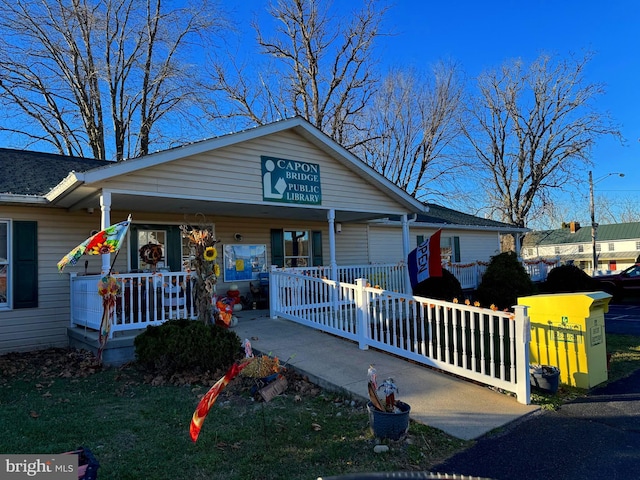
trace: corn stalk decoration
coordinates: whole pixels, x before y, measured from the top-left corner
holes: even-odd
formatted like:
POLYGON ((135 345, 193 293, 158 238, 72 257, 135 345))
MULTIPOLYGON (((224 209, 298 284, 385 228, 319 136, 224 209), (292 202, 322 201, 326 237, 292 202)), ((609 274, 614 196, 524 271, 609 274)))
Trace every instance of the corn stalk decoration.
POLYGON ((214 316, 213 299, 216 293, 216 287, 217 279, 220 273, 220 268, 217 262, 218 252, 215 246, 219 241, 215 239, 213 233, 209 227, 202 226, 197 228, 191 225, 182 225, 180 228, 184 238, 188 239, 191 249, 187 270, 191 272, 194 278, 195 304, 198 314, 198 319, 204 323, 214 322, 214 316))

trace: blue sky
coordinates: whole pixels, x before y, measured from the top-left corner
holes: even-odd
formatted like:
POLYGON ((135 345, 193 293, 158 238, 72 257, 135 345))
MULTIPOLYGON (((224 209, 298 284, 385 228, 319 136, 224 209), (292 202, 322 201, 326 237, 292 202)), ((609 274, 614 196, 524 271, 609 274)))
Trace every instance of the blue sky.
MULTIPOLYGON (((606 93, 598 102, 599 109, 610 114, 619 126, 627 142, 623 145, 614 139, 601 141, 593 151, 593 176, 596 181, 611 172, 624 172, 626 177, 610 176, 596 183, 596 197, 605 196, 615 202, 615 198, 638 196, 640 173, 637 168, 640 158, 640 1, 636 0, 472 0, 453 0, 442 2, 431 0, 392 0, 385 27, 393 35, 381 38, 378 45, 381 62, 390 66, 412 66, 425 69, 439 59, 452 59, 459 63, 467 76, 473 78, 485 69, 498 66, 508 59, 521 58, 528 63, 543 52, 567 56, 572 53, 581 56, 587 50, 596 53, 587 70, 587 81, 605 84, 606 93)), ((251 12, 256 12, 262 21, 269 0, 243 0, 224 5, 237 7, 235 18, 246 26, 251 12)), ((588 172, 585 168, 584 184, 575 186, 578 201, 588 202, 588 172)), ((334 0, 333 6, 341 12, 348 11, 361 3, 348 0, 334 0)), ((582 210, 577 213, 584 219, 589 215, 582 210)))
MULTIPOLYGON (((534 60, 542 51, 565 56, 572 52, 579 54, 585 50, 596 52, 587 70, 587 81, 605 84, 606 93, 598 102, 599 109, 609 112, 621 129, 626 141, 624 147, 616 140, 601 141, 593 152, 593 177, 597 180, 610 172, 619 171, 625 173, 625 177, 609 176, 596 184, 596 192, 612 197, 619 195, 637 195, 639 191, 640 135, 640 2, 636 0, 595 1, 591 0, 523 0, 517 1, 497 0, 444 2, 397 0, 390 13, 390 22, 399 34, 385 40, 384 53, 398 62, 418 65, 449 57, 459 62, 469 77, 473 77, 486 68, 498 66, 507 59, 519 57, 526 61, 534 60)), ((586 170, 584 194, 588 193, 587 174, 586 170)))

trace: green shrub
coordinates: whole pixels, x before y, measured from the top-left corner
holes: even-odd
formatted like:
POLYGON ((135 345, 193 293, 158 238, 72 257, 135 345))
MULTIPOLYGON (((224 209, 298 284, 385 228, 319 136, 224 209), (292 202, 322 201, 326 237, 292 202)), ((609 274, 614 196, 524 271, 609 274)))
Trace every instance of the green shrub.
POLYGON ((219 369, 227 369, 241 354, 241 341, 235 332, 216 325, 207 325, 198 321, 180 319, 168 321, 158 326, 150 326, 142 333, 136 337, 134 342, 136 357, 139 363, 145 368, 154 372, 161 372, 166 375, 188 371, 207 371, 214 372, 219 369))
POLYGON ((524 267, 514 252, 505 252, 493 257, 483 276, 476 293, 477 299, 483 307, 488 307, 492 304, 501 310, 508 309, 517 304, 517 298, 521 296, 527 296, 535 293, 535 286, 531 280, 524 267))
POLYGON ((430 277, 417 285, 413 290, 413 295, 429 298, 447 301, 450 301, 456 298, 460 300, 463 298, 463 293, 459 280, 450 272, 443 268, 442 277, 430 277))
POLYGON ((561 293, 588 292, 598 290, 596 283, 592 277, 575 265, 564 265, 553 268, 548 274, 547 279, 544 283, 541 288, 545 293, 561 293))

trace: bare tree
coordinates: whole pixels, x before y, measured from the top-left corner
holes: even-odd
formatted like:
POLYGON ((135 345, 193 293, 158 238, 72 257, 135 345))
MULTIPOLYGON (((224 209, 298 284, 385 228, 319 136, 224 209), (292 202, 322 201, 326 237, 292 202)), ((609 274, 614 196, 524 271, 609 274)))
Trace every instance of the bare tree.
POLYGON ((270 6, 270 15, 278 22, 273 36, 263 34, 266 29, 254 22, 260 52, 270 60, 269 65, 260 65, 259 72, 252 75, 251 69, 255 70, 255 63, 249 68, 225 61, 216 63, 213 74, 215 88, 224 93, 233 104, 226 114, 231 117, 241 117, 255 123, 261 124, 290 116, 301 116, 349 149, 356 132, 361 126, 361 113, 374 94, 377 79, 373 65, 373 51, 375 38, 380 36, 380 25, 386 10, 375 0, 365 0, 364 7, 347 18, 331 16, 326 2, 319 0, 280 0, 270 6))
POLYGON ((507 63, 498 70, 485 72, 478 79, 478 94, 469 105, 468 115, 461 126, 477 160, 477 174, 483 174, 485 189, 492 212, 502 220, 522 228, 537 210, 545 208, 555 192, 591 163, 590 151, 596 140, 603 135, 621 136, 606 114, 598 113, 592 102, 604 92, 603 85, 585 82, 584 71, 590 57, 562 59, 542 55, 527 67, 519 60, 507 63))
POLYGON ((456 64, 441 62, 434 66, 428 76, 409 70, 393 70, 386 76, 381 87, 367 111, 367 122, 370 126, 364 133, 369 136, 369 141, 363 141, 360 148, 355 149, 367 163, 413 196, 422 200, 450 189, 464 165, 453 155, 460 130, 457 120, 462 106, 463 87, 456 64), (448 182, 449 188, 444 187, 448 182))
POLYGON ((195 68, 188 67, 184 59, 192 54, 198 40, 208 41, 222 24, 217 12, 206 2, 179 2, 177 7, 169 0, 0 0, 0 97, 6 110, 0 124, 0 131, 9 132, 30 143, 45 142, 62 154, 87 156, 88 150, 95 159, 114 157, 118 160, 148 153, 156 125, 170 115, 174 128, 177 119, 189 118, 188 111, 198 91, 195 68))
POLYGON ((618 202, 618 206, 617 210, 619 213, 619 221, 624 223, 631 222, 640 222, 640 208, 638 204, 637 197, 631 197, 627 196, 622 198, 618 202))

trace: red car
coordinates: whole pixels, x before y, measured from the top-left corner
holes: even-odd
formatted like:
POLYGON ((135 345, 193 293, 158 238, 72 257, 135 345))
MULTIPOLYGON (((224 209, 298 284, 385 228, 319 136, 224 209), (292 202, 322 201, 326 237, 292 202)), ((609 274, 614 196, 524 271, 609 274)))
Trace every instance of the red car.
POLYGON ((593 278, 599 288, 613 296, 613 301, 621 300, 626 297, 630 297, 635 296, 640 297, 640 264, 635 264, 619 273, 610 275, 597 276, 593 278))

